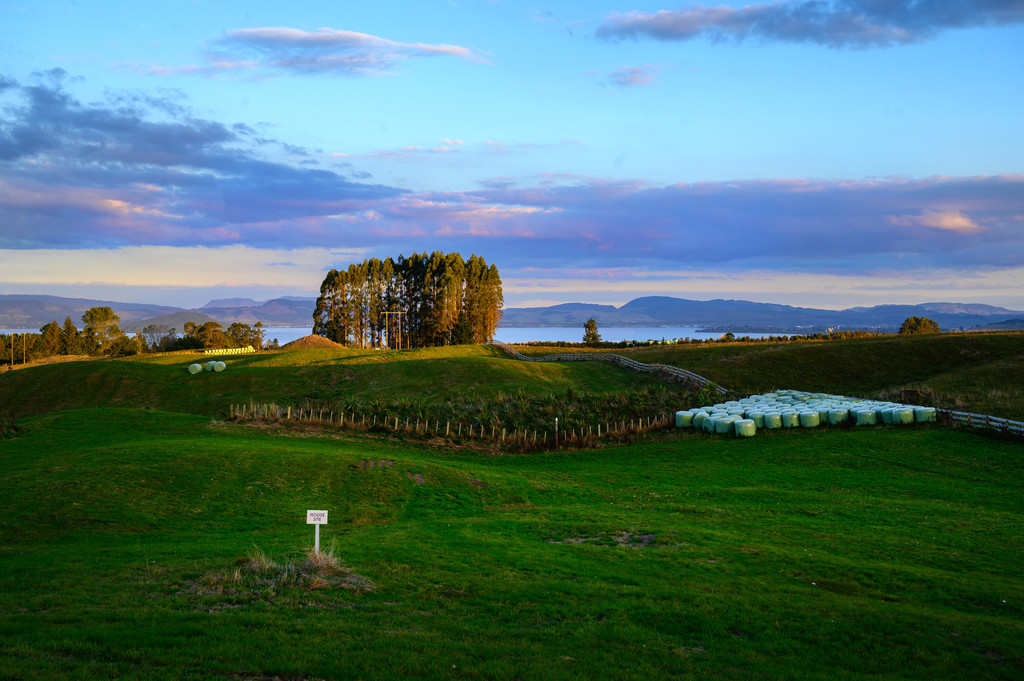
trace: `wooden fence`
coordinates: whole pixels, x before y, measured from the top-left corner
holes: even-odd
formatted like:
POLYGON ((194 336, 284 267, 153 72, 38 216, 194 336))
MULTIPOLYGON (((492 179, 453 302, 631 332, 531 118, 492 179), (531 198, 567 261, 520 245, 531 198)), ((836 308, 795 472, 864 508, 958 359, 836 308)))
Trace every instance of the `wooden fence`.
POLYGON ((948 419, 955 424, 961 424, 971 427, 991 430, 1024 438, 1024 422, 1014 421, 997 417, 943 409, 936 409, 937 413, 948 419))
POLYGON ((710 388, 720 395, 724 395, 728 393, 726 389, 703 377, 693 372, 670 365, 641 363, 625 356, 601 352, 587 353, 564 353, 548 355, 541 357, 532 357, 523 354, 501 341, 494 341, 490 343, 500 348, 513 358, 521 361, 538 362, 587 361, 599 361, 611 363, 634 371, 662 373, 677 377, 705 388, 710 388))

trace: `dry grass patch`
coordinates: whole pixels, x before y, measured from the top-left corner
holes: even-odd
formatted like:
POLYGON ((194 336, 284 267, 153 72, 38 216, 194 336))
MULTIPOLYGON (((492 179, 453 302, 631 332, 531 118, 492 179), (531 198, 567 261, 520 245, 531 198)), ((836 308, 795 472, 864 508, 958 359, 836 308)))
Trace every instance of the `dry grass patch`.
POLYGON ((296 559, 280 562, 275 561, 255 545, 245 557, 240 559, 230 568, 211 571, 186 584, 181 592, 189 595, 222 597, 237 606, 249 601, 273 599, 299 594, 303 592, 340 589, 361 593, 373 590, 376 586, 371 580, 348 570, 335 555, 333 547, 325 551, 316 552, 311 549, 296 559))

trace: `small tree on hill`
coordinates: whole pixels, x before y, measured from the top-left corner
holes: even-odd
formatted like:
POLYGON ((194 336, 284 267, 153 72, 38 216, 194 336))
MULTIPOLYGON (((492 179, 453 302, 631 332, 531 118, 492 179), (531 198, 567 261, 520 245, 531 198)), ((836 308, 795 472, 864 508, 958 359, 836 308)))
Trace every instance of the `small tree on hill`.
POLYGON ((597 324, 594 318, 590 318, 584 325, 584 330, 583 343, 592 346, 601 342, 601 338, 598 332, 597 324))
POLYGON ((933 320, 929 318, 917 316, 913 316, 904 321, 899 331, 900 335, 935 333, 940 333, 939 325, 933 320))
POLYGON ((96 306, 88 309, 82 316, 82 320, 85 324, 83 335, 89 352, 104 352, 110 347, 112 343, 124 334, 118 326, 120 319, 109 306, 96 306))

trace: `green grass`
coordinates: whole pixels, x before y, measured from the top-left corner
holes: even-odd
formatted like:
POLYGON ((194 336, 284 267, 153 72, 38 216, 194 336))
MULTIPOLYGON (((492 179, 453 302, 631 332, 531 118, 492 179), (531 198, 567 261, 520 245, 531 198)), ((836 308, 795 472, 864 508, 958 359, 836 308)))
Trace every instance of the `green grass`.
MULTIPOLYGON (((741 440, 683 430, 657 434, 638 444, 553 453, 503 454, 360 433, 224 422, 231 402, 408 404, 435 412, 480 403, 498 415, 634 408, 643 400, 692 398, 684 389, 600 363, 535 364, 508 360, 494 348, 448 348, 400 352, 345 350, 279 351, 229 359, 227 372, 190 375, 184 369, 200 355, 176 354, 34 367, 0 374, 0 679, 196 679, 593 678, 1016 679, 1024 675, 1024 498, 1021 441, 931 426, 783 430, 741 440), (331 511, 321 538, 339 564, 314 566, 307 561, 313 533, 304 516, 311 507, 331 511)), ((869 395, 922 387, 972 410, 1021 418, 1022 334, 968 335, 778 345, 719 345, 635 350, 636 359, 678 364, 745 392, 780 387, 869 395)))
MULTIPOLYGON (((606 351, 625 355, 642 362, 671 364, 696 372, 737 393, 748 395, 778 388, 825 392, 864 397, 897 397, 904 389, 924 392, 932 405, 965 410, 1024 421, 1024 332, 1001 332, 901 336, 816 342, 703 344, 618 349, 606 351)), ((539 355, 566 352, 564 348, 530 346, 521 348, 524 354, 539 355)))
POLYGON ((202 355, 185 353, 145 355, 122 359, 46 365, 0 374, 0 402, 3 412, 14 418, 54 411, 96 406, 121 406, 226 416, 231 403, 266 402, 286 404, 342 402, 356 398, 364 403, 377 399, 389 401, 402 396, 430 405, 455 400, 492 400, 503 394, 525 393, 541 395, 571 391, 599 395, 663 386, 654 377, 626 372, 611 366, 564 363, 527 363, 507 359, 497 347, 460 347, 394 352, 367 350, 327 349, 267 352, 229 358, 224 372, 188 375, 188 364, 207 361, 202 355))
POLYGON ((0 444, 0 678, 458 678, 503 679, 612 678, 1019 678, 1024 671, 1023 461, 1019 443, 933 427, 784 431, 746 441, 677 433, 646 444, 577 453, 489 456, 356 436, 269 437, 260 429, 161 411, 102 409, 56 413, 20 420, 20 431, 0 444), (281 577, 284 565, 300 565, 313 537, 303 517, 308 507, 331 510, 322 538, 342 564, 321 583, 281 577), (278 572, 252 569, 251 557, 261 551, 278 572))

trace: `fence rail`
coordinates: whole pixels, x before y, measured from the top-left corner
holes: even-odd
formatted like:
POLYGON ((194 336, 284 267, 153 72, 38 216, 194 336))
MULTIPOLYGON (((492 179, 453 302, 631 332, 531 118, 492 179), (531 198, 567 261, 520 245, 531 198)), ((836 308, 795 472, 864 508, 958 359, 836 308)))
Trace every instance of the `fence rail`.
POLYGON ((593 361, 601 361, 615 364, 631 370, 642 372, 656 372, 668 374, 691 382, 703 387, 711 388, 721 395, 727 394, 727 390, 706 378, 695 373, 672 365, 642 363, 621 355, 606 353, 564 353, 548 355, 541 357, 530 357, 519 352, 504 342, 492 340, 491 344, 500 348, 514 359, 531 362, 593 361))
POLYGON ((970 427, 981 428, 1024 437, 1024 422, 1014 421, 998 417, 944 409, 936 409, 937 413, 947 418, 952 422, 966 425, 970 427))

